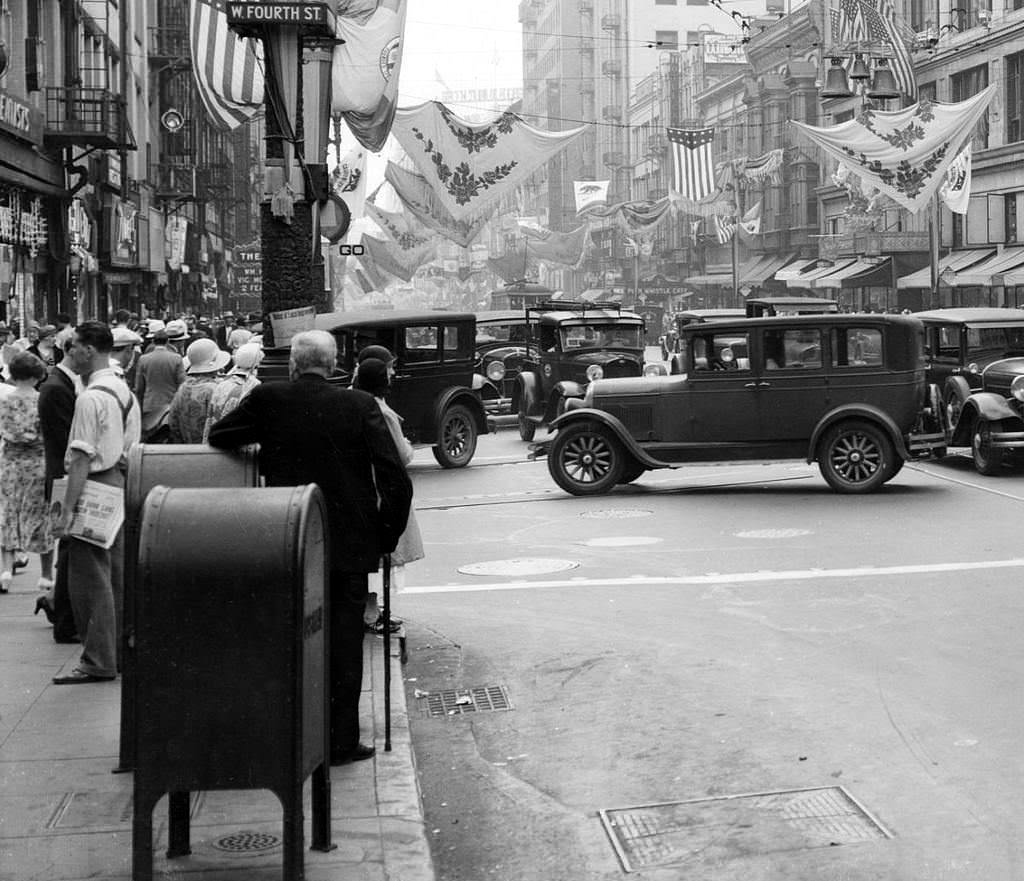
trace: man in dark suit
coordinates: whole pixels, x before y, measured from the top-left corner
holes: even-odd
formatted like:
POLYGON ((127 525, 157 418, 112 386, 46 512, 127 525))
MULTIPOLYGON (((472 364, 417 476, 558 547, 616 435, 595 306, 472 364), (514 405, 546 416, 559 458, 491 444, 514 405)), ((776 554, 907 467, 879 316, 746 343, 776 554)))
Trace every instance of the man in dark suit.
MULTIPOLYGON (((64 459, 74 412, 76 396, 81 387, 81 380, 63 360, 50 369, 47 377, 39 387, 38 409, 45 453, 45 494, 49 500, 53 480, 65 475, 64 459)), ((42 608, 54 627, 54 640, 59 643, 79 642, 68 592, 68 546, 66 538, 60 538, 57 547, 57 561, 52 604, 48 597, 39 598, 37 609, 42 608)))
POLYGON ((291 341, 290 383, 270 382, 255 387, 234 410, 212 426, 208 440, 213 447, 233 449, 255 443, 260 445, 259 467, 267 486, 294 486, 315 483, 322 489, 328 511, 330 571, 330 736, 332 764, 370 758, 375 750, 360 743, 358 709, 362 678, 363 615, 367 596, 367 573, 377 570, 381 555, 392 551, 405 528, 412 499, 412 486, 377 403, 369 394, 327 383, 336 363, 337 349, 333 336, 325 331, 309 331, 296 335, 291 341))

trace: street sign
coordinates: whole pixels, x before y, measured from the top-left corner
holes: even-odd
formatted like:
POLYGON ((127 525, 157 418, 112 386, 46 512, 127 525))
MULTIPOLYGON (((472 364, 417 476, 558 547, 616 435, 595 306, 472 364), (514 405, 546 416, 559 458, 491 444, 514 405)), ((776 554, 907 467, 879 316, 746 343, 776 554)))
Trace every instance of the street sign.
POLYGON ((305 28, 328 29, 333 33, 335 15, 327 2, 227 2, 227 18, 229 27, 239 27, 243 29, 253 25, 292 25, 305 28))

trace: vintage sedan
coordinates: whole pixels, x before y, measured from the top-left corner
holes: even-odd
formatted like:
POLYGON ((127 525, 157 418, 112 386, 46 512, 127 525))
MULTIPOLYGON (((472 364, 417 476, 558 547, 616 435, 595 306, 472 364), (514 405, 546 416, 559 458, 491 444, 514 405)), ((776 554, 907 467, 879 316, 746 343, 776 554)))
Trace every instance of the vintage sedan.
POLYGON ((513 397, 513 410, 517 415, 520 435, 523 440, 531 441, 537 428, 546 425, 565 409, 566 401, 573 398, 581 398, 590 382, 603 377, 641 376, 644 353, 644 322, 640 316, 610 304, 593 305, 575 300, 537 304, 525 311, 530 332, 527 349, 513 397))
POLYGON ((486 410, 491 415, 506 415, 511 412, 513 395, 527 350, 528 332, 525 309, 485 311, 476 313, 476 358, 474 386, 480 393, 486 410))
POLYGON ((533 446, 533 456, 546 456, 551 476, 561 488, 575 495, 599 494, 634 480, 650 469, 670 468, 697 461, 797 458, 817 462, 824 479, 839 493, 867 493, 878 489, 898 473, 907 459, 945 452, 946 436, 937 394, 929 394, 925 376, 923 324, 903 316, 824 314, 697 324, 683 329, 684 374, 591 382, 582 401, 570 402, 566 412, 551 424, 555 438, 533 446))
POLYGON ((952 308, 926 311, 914 315, 925 323, 929 380, 940 388, 952 431, 950 446, 970 446, 976 470, 983 475, 1000 474, 1013 451, 1024 449, 1024 310, 1004 308, 952 308))
MULTIPOLYGON (((358 351, 371 344, 382 345, 395 355, 395 372, 387 400, 403 419, 403 432, 414 445, 431 447, 435 459, 443 468, 458 468, 469 464, 475 452, 478 436, 492 429, 478 391, 474 389, 475 335, 475 314, 428 310, 379 311, 326 313, 316 316, 316 328, 331 332, 338 344, 338 369, 331 381, 347 385, 351 383, 358 351)), ((289 347, 279 347, 268 350, 258 373, 263 380, 287 379, 289 347)))

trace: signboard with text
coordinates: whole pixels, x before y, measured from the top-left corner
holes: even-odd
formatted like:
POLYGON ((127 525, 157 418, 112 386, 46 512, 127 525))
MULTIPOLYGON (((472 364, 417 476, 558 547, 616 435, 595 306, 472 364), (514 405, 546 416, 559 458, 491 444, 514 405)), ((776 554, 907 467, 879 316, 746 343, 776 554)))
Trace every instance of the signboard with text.
POLYGON ((233 276, 234 280, 234 294, 237 296, 262 297, 262 252, 259 242, 247 245, 236 247, 234 254, 233 276))
POLYGON ((226 2, 228 26, 247 36, 255 30, 268 25, 285 26, 293 26, 327 36, 333 36, 335 24, 335 13, 327 2, 232 2, 226 2))
POLYGON ((0 131, 40 146, 43 140, 43 120, 41 112, 22 99, 0 89, 0 131))

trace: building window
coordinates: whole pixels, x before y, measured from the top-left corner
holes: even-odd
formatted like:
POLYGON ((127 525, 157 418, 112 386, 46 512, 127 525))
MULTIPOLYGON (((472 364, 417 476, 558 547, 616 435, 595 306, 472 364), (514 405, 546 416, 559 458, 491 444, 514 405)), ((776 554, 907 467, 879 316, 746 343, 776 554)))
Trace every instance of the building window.
POLYGON ((1024 140, 1024 133, 1022 123, 1024 119, 1024 53, 1017 53, 1006 58, 1006 135, 1008 143, 1018 142, 1024 140))
POLYGON ((693 47, 702 47, 703 43, 702 32, 698 31, 686 31, 686 48, 693 47))
POLYGON ((1017 241, 1017 207, 1018 193, 1010 193, 1004 195, 1004 217, 1005 243, 1013 243, 1017 241))
POLYGON ((655 5, 677 5, 677 0, 655 0, 655 5))
POLYGON ((658 49, 674 51, 678 50, 678 31, 658 30, 655 33, 655 42, 658 49))
POLYGON ((934 103, 937 99, 937 93, 936 84, 934 81, 928 83, 918 84, 918 100, 928 100, 934 103))
POLYGON ((709 0, 686 0, 686 6, 705 6, 709 4, 709 0))
MULTIPOLYGON (((954 75, 950 77, 951 94, 950 99, 952 103, 962 102, 984 90, 988 84, 988 67, 986 63, 954 75)), ((976 147, 983 149, 988 147, 988 110, 984 114, 977 124, 973 136, 976 147)))

